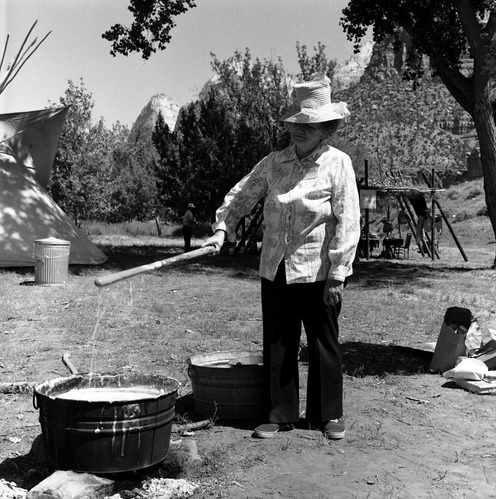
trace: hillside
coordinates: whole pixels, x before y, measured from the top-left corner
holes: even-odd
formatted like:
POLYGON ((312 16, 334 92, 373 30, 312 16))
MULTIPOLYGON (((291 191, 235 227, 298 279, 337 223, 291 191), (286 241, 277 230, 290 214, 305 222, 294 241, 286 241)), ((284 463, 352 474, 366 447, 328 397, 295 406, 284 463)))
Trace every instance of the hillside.
POLYGON ((400 77, 404 67, 398 63, 398 55, 393 49, 392 42, 388 41, 383 44, 374 46, 372 55, 359 81, 344 89, 335 92, 333 99, 347 102, 352 115, 340 132, 340 138, 351 156, 359 173, 363 171, 363 162, 368 159, 370 179, 378 185, 391 185, 391 179, 387 177, 390 171, 401 171, 407 185, 419 183, 418 171, 422 169, 429 171, 433 168, 446 185, 460 181, 467 177, 467 157, 478 147, 471 118, 452 97, 439 79, 430 75, 427 66, 424 78, 415 85, 400 77))
MULTIPOLYGON (((432 169, 440 180, 436 197, 457 235, 480 246, 494 243, 495 237, 488 217, 482 178, 478 164, 478 142, 471 117, 461 108, 438 78, 432 76, 426 63, 424 78, 415 85, 401 77, 405 64, 394 50, 390 40, 380 45, 375 45, 359 79, 349 79, 350 85, 335 92, 332 99, 346 101, 352 114, 347 122, 339 131, 338 146, 347 151, 353 159, 358 178, 363 178, 365 159, 369 166, 369 184, 384 187, 396 186, 425 188, 426 184, 420 172, 424 171, 430 177, 432 169)), ((396 218, 398 208, 396 195, 381 195, 378 210, 373 213, 376 222, 372 227, 377 233, 382 230, 381 219, 389 214, 392 221, 396 218)), ((445 239, 452 242, 447 229, 445 239)))
MULTIPOLYGON (((371 182, 377 185, 391 185, 390 171, 400 171, 405 179, 405 185, 423 183, 418 177, 419 170, 425 169, 430 172, 434 168, 445 185, 464 180, 469 176, 467 170, 467 158, 471 155, 478 155, 477 140, 471 118, 454 99, 438 78, 432 77, 425 63, 425 77, 415 84, 404 80, 401 75, 404 70, 404 46, 396 49, 391 39, 381 44, 364 43, 359 52, 351 56, 349 60, 337 66, 333 78, 333 101, 347 101, 351 116, 339 132, 339 146, 349 153, 360 176, 363 175, 363 162, 368 161, 371 182)), ((158 113, 162 113, 169 128, 173 130, 180 111, 179 106, 163 93, 152 97, 138 117, 131 131, 131 141, 140 135, 151 136, 158 113)), ((200 101, 206 89, 218 81, 213 77, 200 93, 200 101)))
MULTIPOLYGON (((370 185, 387 187, 394 186, 426 186, 420 172, 424 171, 430 176, 432 169, 440 180, 439 186, 447 190, 438 194, 444 210, 454 223, 461 224, 468 220, 487 219, 487 211, 480 172, 475 171, 471 165, 478 160, 478 143, 471 118, 454 99, 438 78, 432 76, 426 62, 424 78, 415 84, 402 78, 405 62, 399 54, 404 52, 404 46, 396 51, 390 39, 381 44, 365 43, 360 52, 338 67, 333 78, 333 101, 346 101, 351 112, 351 116, 338 132, 336 146, 346 151, 352 158, 358 179, 364 176, 364 163, 368 161, 370 185)), ((178 106, 163 94, 153 97, 137 119, 131 135, 143 134, 150 135, 159 110, 163 115, 172 130, 179 112, 178 106)), ((389 200, 382 201, 380 214, 385 215, 388 208, 396 209, 395 200, 393 195, 389 200)), ((205 88, 216 83, 213 79, 205 84, 205 88)))

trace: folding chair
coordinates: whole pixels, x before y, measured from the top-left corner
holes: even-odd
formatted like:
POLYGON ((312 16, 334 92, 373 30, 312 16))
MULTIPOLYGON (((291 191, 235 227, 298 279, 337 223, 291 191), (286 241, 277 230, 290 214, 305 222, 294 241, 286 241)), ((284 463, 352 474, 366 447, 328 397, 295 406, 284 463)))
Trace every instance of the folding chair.
POLYGON ((394 248, 394 254, 395 258, 402 259, 400 258, 409 259, 409 250, 412 238, 412 233, 407 233, 403 246, 399 246, 394 248))

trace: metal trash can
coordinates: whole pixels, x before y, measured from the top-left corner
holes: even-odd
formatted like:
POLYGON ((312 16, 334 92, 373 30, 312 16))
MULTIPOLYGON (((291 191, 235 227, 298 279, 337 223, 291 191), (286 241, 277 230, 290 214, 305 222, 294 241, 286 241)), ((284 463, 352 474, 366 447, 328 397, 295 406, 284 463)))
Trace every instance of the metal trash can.
POLYGON ((35 284, 47 285, 65 283, 68 279, 68 270, 70 250, 70 242, 52 237, 49 238, 36 240, 34 243, 35 263, 35 284))

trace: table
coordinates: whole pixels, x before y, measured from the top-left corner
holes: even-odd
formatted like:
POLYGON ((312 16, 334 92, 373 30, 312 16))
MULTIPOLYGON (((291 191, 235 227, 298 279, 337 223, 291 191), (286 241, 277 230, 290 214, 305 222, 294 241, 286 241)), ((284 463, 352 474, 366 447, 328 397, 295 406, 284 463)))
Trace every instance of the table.
MULTIPOLYGON (((367 241, 365 237, 361 237, 359 241, 358 249, 359 255, 362 258, 366 258, 367 241)), ((377 237, 369 237, 369 255, 372 256, 373 250, 379 248, 380 239, 377 237)))

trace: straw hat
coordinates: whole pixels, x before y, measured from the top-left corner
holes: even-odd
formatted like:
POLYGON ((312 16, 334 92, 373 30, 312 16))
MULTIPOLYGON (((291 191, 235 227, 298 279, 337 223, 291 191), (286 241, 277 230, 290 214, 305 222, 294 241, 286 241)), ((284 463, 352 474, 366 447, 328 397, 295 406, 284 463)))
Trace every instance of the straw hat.
POLYGON ((331 103, 331 86, 328 78, 318 81, 313 81, 295 84, 293 88, 293 103, 291 107, 279 120, 292 123, 318 123, 335 120, 340 120, 345 118, 350 115, 346 103, 342 102, 336 103, 331 103))

